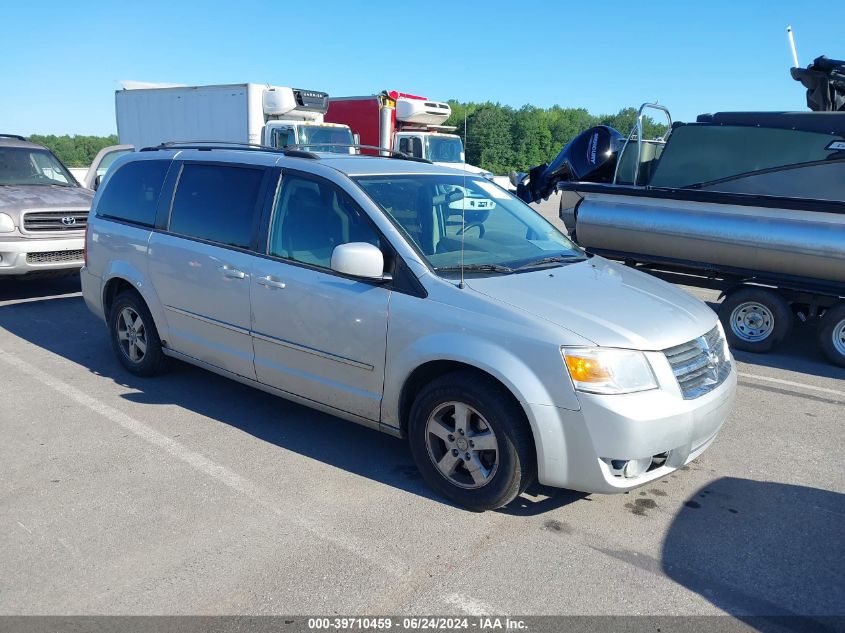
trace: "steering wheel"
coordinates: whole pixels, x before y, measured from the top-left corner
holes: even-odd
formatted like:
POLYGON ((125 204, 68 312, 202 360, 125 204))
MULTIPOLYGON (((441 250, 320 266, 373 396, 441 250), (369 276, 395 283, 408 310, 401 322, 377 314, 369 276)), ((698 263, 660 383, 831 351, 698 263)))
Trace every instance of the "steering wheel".
POLYGON ((476 221, 465 224, 462 228, 458 230, 457 235, 462 235, 470 230, 474 228, 479 228, 479 239, 482 239, 484 237, 485 231, 484 223, 480 221, 476 221))

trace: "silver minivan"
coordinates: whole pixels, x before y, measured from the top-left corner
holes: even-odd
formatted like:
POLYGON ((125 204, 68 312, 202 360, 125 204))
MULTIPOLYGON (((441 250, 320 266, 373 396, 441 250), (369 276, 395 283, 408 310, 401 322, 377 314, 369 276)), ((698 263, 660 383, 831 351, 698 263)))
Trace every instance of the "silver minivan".
POLYGON ((736 389, 736 371, 717 317, 705 304, 667 283, 584 252, 529 207, 488 180, 447 168, 395 157, 179 146, 121 156, 107 173, 91 206, 81 284, 88 307, 108 324, 115 355, 129 372, 148 377, 164 369, 169 358, 179 359, 283 397, 406 439, 426 482, 453 502, 478 511, 508 504, 532 482, 589 492, 620 493, 667 475, 699 456, 712 442, 729 413, 736 389))

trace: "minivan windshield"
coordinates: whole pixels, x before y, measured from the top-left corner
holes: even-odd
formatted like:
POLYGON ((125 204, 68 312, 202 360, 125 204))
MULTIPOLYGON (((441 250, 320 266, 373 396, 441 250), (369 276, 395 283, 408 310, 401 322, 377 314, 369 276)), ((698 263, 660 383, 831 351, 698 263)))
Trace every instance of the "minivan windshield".
POLYGON ((0 185, 40 185, 79 186, 76 181, 58 159, 48 150, 19 147, 0 147, 0 185))
POLYGON ((508 273, 584 260, 584 252, 530 207, 505 190, 482 178, 457 175, 417 175, 362 176, 354 179, 370 198, 390 216, 427 260, 430 266, 442 274, 460 273, 462 262, 466 273, 486 275, 508 273))

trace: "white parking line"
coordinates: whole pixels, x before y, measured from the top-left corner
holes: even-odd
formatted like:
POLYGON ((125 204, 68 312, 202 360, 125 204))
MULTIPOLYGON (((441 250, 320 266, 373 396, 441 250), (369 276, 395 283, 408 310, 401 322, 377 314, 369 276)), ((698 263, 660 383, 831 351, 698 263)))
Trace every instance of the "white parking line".
POLYGON ((744 372, 738 372, 738 375, 741 377, 793 387, 802 389, 815 391, 840 396, 845 395, 845 390, 839 390, 822 387, 799 382, 781 379, 744 372))
POLYGON ((341 533, 337 526, 316 524, 308 519, 280 510, 267 495, 250 481, 233 471, 192 450, 131 416, 109 405, 104 403, 33 365, 15 355, 0 349, 0 361, 27 375, 79 405, 84 407, 130 432, 151 444, 160 448, 198 471, 215 479, 234 491, 256 502, 287 522, 306 530, 316 537, 335 545, 393 575, 403 575, 409 571, 406 563, 381 549, 374 550, 365 542, 351 535, 341 533))
POLYGON ((29 297, 18 299, 13 299, 0 301, 0 307, 6 307, 20 304, 33 303, 57 299, 81 297, 81 292, 77 291, 63 294, 29 297))

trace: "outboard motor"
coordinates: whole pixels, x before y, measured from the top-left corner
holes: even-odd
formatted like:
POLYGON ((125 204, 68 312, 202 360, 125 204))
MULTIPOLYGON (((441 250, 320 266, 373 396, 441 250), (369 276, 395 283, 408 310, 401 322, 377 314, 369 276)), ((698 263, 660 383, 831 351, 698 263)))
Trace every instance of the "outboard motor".
POLYGON ((595 126, 578 135, 565 146, 551 163, 531 168, 528 182, 517 183, 517 195, 526 202, 533 202, 547 198, 554 192, 558 181, 569 181, 610 182, 613 177, 618 151, 625 137, 616 130, 607 126, 595 126))
POLYGON ((796 67, 790 69, 791 76, 802 84, 807 90, 807 105, 813 111, 845 111, 845 60, 835 60, 822 56, 817 58, 805 69, 796 67))

